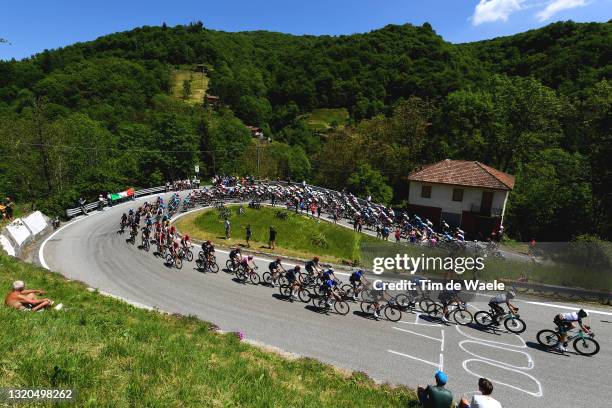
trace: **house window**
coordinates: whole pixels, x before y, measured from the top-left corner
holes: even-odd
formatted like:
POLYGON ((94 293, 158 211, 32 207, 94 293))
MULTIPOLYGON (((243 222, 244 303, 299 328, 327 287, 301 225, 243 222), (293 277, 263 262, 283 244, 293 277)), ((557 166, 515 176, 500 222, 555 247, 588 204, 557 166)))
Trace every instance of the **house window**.
POLYGON ((463 196, 464 190, 455 188, 454 190, 453 188, 452 199, 453 201, 457 201, 459 202, 463 201, 463 196))
POLYGON ((431 186, 427 186, 423 185, 421 191, 421 197, 424 198, 431 198, 431 186))

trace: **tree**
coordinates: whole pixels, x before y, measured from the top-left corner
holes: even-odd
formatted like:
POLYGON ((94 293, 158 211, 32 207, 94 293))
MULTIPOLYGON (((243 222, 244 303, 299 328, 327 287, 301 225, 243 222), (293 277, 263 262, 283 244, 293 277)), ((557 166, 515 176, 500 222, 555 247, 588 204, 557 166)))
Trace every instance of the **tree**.
POLYGON ((393 195, 393 191, 390 186, 386 184, 386 180, 379 171, 374 169, 368 164, 362 164, 355 173, 351 174, 347 181, 347 186, 348 190, 357 195, 364 197, 371 196, 374 202, 385 203, 390 203, 393 195))

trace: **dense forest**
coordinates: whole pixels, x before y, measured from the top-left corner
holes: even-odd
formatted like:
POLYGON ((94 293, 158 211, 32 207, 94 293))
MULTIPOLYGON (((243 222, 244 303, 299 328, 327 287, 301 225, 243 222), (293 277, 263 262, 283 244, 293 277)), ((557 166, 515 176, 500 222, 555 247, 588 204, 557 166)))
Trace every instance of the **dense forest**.
POLYGON ((260 31, 231 33, 209 30, 200 22, 182 26, 143 27, 55 50, 47 50, 21 61, 0 61, 0 191, 49 212, 59 213, 83 194, 92 198, 102 191, 159 184, 166 180, 192 176, 193 164, 199 164, 204 177, 217 173, 248 173, 263 177, 287 177, 374 196, 377 200, 401 206, 407 198, 406 176, 419 165, 446 158, 478 160, 517 176, 507 212, 507 230, 516 239, 567 240, 586 233, 612 239, 612 146, 611 123, 612 89, 612 22, 583 24, 564 22, 508 37, 467 44, 449 44, 429 26, 389 26, 368 33, 342 36, 298 36, 260 31), (173 68, 203 66, 210 80, 208 93, 220 97, 221 107, 188 104, 171 95, 173 68), (316 131, 304 124, 303 115, 317 108, 346 108, 350 114, 349 124, 316 131), (271 140, 263 142, 253 139, 246 125, 260 126, 271 140))

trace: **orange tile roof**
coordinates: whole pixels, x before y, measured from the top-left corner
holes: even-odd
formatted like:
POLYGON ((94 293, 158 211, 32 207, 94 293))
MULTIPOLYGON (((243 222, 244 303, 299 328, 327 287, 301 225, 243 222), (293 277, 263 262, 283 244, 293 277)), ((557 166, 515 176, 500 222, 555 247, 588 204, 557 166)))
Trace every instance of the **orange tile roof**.
POLYGON ((508 174, 476 161, 451 160, 447 159, 436 163, 428 165, 412 173, 408 176, 408 180, 444 184, 478 187, 506 190, 512 190, 514 186, 515 180, 514 176, 508 174))

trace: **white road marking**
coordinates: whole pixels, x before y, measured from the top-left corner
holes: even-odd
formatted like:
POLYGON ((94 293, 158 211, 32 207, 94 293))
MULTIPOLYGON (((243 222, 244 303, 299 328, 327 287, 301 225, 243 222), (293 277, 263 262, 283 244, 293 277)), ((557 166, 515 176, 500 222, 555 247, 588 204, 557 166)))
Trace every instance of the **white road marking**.
POLYGON ((440 354, 440 361, 437 363, 422 359, 417 357, 402 353, 392 350, 389 349, 388 352, 394 354, 418 361, 431 365, 441 370, 442 370, 443 364, 442 358, 442 354, 440 354))
POLYGON ((474 357, 481 359, 486 360, 507 366, 515 369, 524 370, 529 370, 533 369, 535 365, 533 360, 531 356, 526 352, 520 350, 512 349, 504 347, 491 344, 486 344, 483 342, 472 340, 463 340, 459 343, 459 347, 464 351, 474 357), (490 358, 475 354, 467 349, 463 344, 474 344, 481 345, 511 352, 525 355, 527 358, 527 366, 517 366, 507 363, 490 358))
POLYGON ((479 378, 483 376, 472 371, 467 368, 468 363, 473 362, 479 362, 521 374, 529 378, 537 384, 538 388, 537 392, 528 391, 528 390, 493 379, 489 376, 487 377, 491 382, 511 388, 536 397, 543 397, 543 390, 540 382, 536 378, 531 375, 519 370, 498 364, 493 362, 480 359, 469 359, 464 361, 463 361, 462 365, 465 371, 474 376, 479 378))
MULTIPOLYGON (((525 303, 527 303, 540 306, 551 307, 573 310, 579 310, 582 308, 563 305, 552 304, 548 303, 531 301, 525 301, 525 303)), ((583 309, 589 313, 605 315, 610 316, 612 316, 612 312, 606 312, 597 310, 587 309, 583 309)))
POLYGON ((443 340, 444 339, 439 339, 432 336, 430 336, 423 334, 415 332, 409 330, 396 327, 391 327, 396 330, 413 334, 419 336, 427 338, 433 340, 442 342, 443 340))
POLYGON ((489 343, 498 344, 504 346, 506 346, 518 348, 527 348, 527 347, 525 342, 520 335, 515 335, 516 337, 520 339, 523 344, 521 345, 514 345, 507 343, 497 341, 478 338, 470 335, 464 332, 460 329, 459 325, 455 326, 456 330, 462 335, 466 337, 476 341, 489 343))

